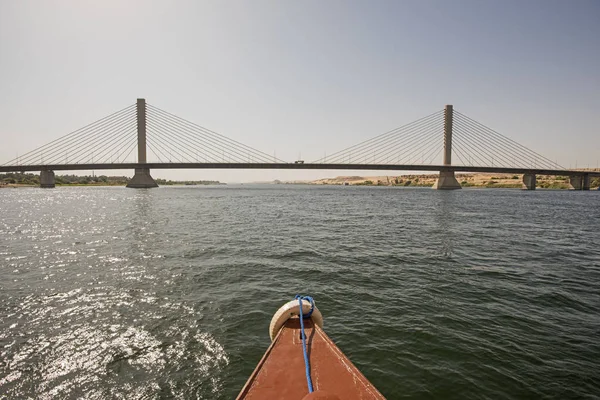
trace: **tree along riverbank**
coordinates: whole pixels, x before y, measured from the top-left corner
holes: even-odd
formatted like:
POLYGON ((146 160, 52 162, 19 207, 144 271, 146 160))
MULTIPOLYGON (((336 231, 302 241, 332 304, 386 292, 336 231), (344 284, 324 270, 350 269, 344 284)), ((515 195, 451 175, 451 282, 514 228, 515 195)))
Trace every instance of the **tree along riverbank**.
MULTIPOLYGON (((131 178, 123 176, 107 176, 103 175, 97 176, 56 175, 55 180, 57 186, 125 186, 131 178)), ((0 188, 5 187, 20 187, 39 186, 40 182, 40 175, 29 173, 24 174, 18 173, 8 173, 6 174, 0 174, 0 188)), ((218 181, 200 180, 202 181, 177 181, 161 179, 154 179, 160 186, 179 185, 198 185, 223 184, 218 181)))

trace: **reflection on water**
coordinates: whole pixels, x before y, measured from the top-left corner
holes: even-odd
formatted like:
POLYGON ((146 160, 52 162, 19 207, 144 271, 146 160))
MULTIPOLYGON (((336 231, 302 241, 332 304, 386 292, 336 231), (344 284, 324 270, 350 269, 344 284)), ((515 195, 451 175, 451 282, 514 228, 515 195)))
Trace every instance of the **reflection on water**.
POLYGON ((188 397, 193 393, 217 393, 224 387, 218 371, 228 364, 229 359, 222 345, 208 332, 202 329, 203 314, 169 296, 163 297, 154 288, 165 283, 156 271, 155 261, 162 257, 152 252, 153 237, 157 233, 152 231, 151 211, 153 198, 151 192, 127 193, 126 203, 111 207, 114 191, 101 192, 38 192, 29 192, 30 200, 19 198, 18 203, 26 203, 10 220, 4 220, 2 248, 4 267, 12 268, 13 282, 3 289, 0 338, 0 393, 13 398, 28 396, 43 399, 75 397, 96 398, 147 398, 160 393, 161 397, 188 397), (110 226, 113 211, 124 218, 118 226, 110 226), (19 248, 13 245, 15 238, 31 242, 19 248), (76 209, 70 214, 68 208, 74 205, 76 209), (189 377, 181 380, 182 373, 189 377))
POLYGON ((0 340, 5 344, 2 352, 3 370, 12 371, 0 380, 0 386, 7 395, 17 397, 21 393, 35 394, 36 398, 51 399, 85 395, 86 398, 107 398, 124 397, 143 398, 157 392, 174 397, 191 393, 199 382, 173 380, 178 370, 205 378, 205 390, 216 392, 222 389, 222 384, 216 372, 230 361, 222 346, 208 333, 202 331, 200 325, 201 317, 192 308, 160 300, 155 294, 137 290, 126 291, 109 287, 95 287, 50 294, 42 297, 31 295, 26 297, 17 309, 6 317, 13 323, 0 334, 0 340))
POLYGON ((144 191, 121 188, 59 188, 55 190, 0 190, 0 398, 112 398, 145 399, 171 398, 230 399, 236 395, 270 343, 266 328, 275 309, 299 292, 313 295, 325 317, 328 334, 387 398, 495 399, 500 398, 592 398, 600 392, 596 371, 600 370, 598 332, 600 309, 600 205, 596 193, 502 190, 435 191, 411 188, 276 186, 162 188, 144 191))
POLYGON ((437 234, 441 240, 440 247, 440 256, 450 258, 452 255, 452 248, 454 232, 453 223, 456 218, 457 209, 454 206, 454 202, 458 196, 457 191, 440 191, 439 202, 435 208, 434 212, 435 220, 437 224, 437 234))

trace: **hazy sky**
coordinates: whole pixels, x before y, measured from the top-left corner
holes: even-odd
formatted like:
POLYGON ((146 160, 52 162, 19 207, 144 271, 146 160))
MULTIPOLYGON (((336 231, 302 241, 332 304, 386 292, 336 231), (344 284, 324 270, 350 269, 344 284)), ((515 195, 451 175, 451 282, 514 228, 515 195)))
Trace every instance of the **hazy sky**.
MULTIPOLYGON (((0 164, 21 154, 145 97, 149 103, 285 160, 313 160, 436 111, 449 102, 464 113, 567 167, 597 165, 600 155, 600 0, 404 1, 124 1, 120 0, 24 1, 0 0, 0 164)), ((154 177, 240 181, 311 178, 349 174, 335 171, 153 171, 154 177)))

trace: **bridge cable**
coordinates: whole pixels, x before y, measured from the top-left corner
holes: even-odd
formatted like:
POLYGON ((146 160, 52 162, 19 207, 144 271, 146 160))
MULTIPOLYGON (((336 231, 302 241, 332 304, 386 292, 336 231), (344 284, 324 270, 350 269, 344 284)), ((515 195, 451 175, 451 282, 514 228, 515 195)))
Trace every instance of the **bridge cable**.
POLYGON ((436 139, 441 140, 441 135, 440 133, 441 127, 439 123, 441 121, 436 121, 435 124, 428 126, 427 131, 421 132, 419 136, 416 136, 411 139, 404 142, 400 148, 395 148, 392 154, 392 158, 398 157, 398 163, 403 162, 409 163, 412 158, 412 155, 422 150, 424 146, 432 144, 436 139))
POLYGON ((439 157, 440 161, 441 162, 435 163, 440 165, 442 164, 440 155, 442 154, 444 148, 443 145, 439 146, 439 149, 436 154, 435 152, 429 161, 428 163, 429 165, 433 164, 435 159, 439 157))
POLYGON ((474 166, 472 162, 470 162, 469 158, 464 155, 458 141, 454 141, 452 149, 454 155, 454 150, 456 150, 456 154, 457 156, 464 166, 474 166), (461 156, 461 155, 469 160, 469 162, 468 163, 463 160, 461 156))
MULTIPOLYGON (((137 137, 134 137, 134 140, 130 142, 133 143, 128 148, 129 150, 123 159, 122 163, 123 162, 125 162, 130 155, 132 151, 136 148, 137 144, 137 137)), ((125 151, 127 151, 126 149, 125 151)))
MULTIPOLYGON (((412 122, 364 141, 331 154, 328 157, 329 163, 339 155, 343 157, 347 154, 355 151, 358 149, 362 149, 369 148, 369 146, 377 145, 381 142, 386 143, 390 138, 394 140, 400 136, 402 136, 406 133, 411 132, 423 125, 429 123, 443 113, 439 111, 412 122)), ((317 163, 325 159, 322 158, 314 162, 317 163)))
POLYGON ((514 153, 510 153, 510 146, 508 149, 496 140, 485 133, 478 130, 467 124, 463 121, 461 119, 457 119, 457 127, 464 132, 465 135, 469 135, 474 140, 481 141, 481 137, 489 139, 488 146, 496 150, 496 152, 504 155, 507 159, 507 165, 511 166, 510 161, 511 157, 514 163, 517 158, 526 165, 533 162, 530 156, 526 154, 522 154, 518 151, 514 153), (474 131, 473 134, 470 134, 471 131, 474 131), (479 134, 479 137, 475 136, 479 134))
POLYGON ((39 149, 39 151, 33 154, 31 154, 21 163, 24 165, 30 165, 37 164, 36 158, 40 156, 41 163, 46 164, 55 160, 60 160, 64 154, 65 158, 69 157, 68 156, 68 152, 72 147, 74 145, 69 145, 69 140, 65 143, 56 143, 52 146, 53 148, 47 147, 39 149))
POLYGON ((169 134, 181 139, 189 146, 194 146, 194 150, 198 152, 202 152, 206 159, 210 158, 206 152, 205 154, 205 150, 211 153, 218 158, 222 156, 223 152, 227 152, 230 157, 231 157, 229 150, 221 146, 217 151, 214 145, 207 147, 210 144, 206 142, 201 142, 195 137, 189 134, 184 131, 178 131, 173 128, 169 127, 164 122, 160 122, 162 119, 153 119, 152 123, 158 133, 169 134))
MULTIPOLYGON (((499 143, 493 138, 488 137, 486 134, 477 131, 471 134, 468 126, 464 126, 463 122, 457 121, 458 131, 475 141, 480 142, 482 137, 488 140, 486 148, 494 149, 497 161, 503 157, 505 158, 504 165, 511 167, 511 166, 515 167, 517 165, 511 164, 510 160, 522 162, 524 167, 529 167, 529 164, 535 164, 535 159, 532 159, 528 154, 523 154, 519 151, 511 153, 509 148, 507 151, 506 147, 499 143), (479 137, 475 136, 479 133, 479 137)), ((494 155, 491 156, 493 161, 494 155)))
MULTIPOLYGON (((386 155, 394 150, 394 146, 400 142, 404 145, 408 146, 409 143, 420 136, 432 126, 434 126, 437 122, 436 116, 431 117, 433 118, 425 119, 409 127, 404 128, 385 138, 379 137, 369 143, 369 140, 364 142, 366 145, 354 145, 355 148, 347 152, 348 156, 354 156, 354 158, 361 158, 364 152, 370 152, 373 147, 385 147, 382 151, 389 150, 383 154, 386 155)), ((335 160, 341 157, 343 158, 347 155, 345 153, 333 158, 335 160)), ((328 163, 333 163, 331 155, 328 163)))
MULTIPOLYGON (((230 151, 230 147, 224 147, 221 143, 213 144, 214 138, 208 137, 211 142, 205 141, 201 141, 196 135, 198 132, 189 133, 190 129, 186 126, 180 127, 177 131, 175 126, 168 121, 161 117, 154 119, 158 126, 163 126, 163 131, 167 130, 173 135, 175 135, 180 138, 183 138, 184 142, 196 144, 195 151, 199 150, 198 146, 216 156, 215 160, 219 160, 226 151, 231 159, 237 157, 230 151)), ((234 153, 240 154, 239 149, 234 153)), ((242 158, 247 154, 241 153, 242 158)), ((203 150, 200 150, 203 154, 207 154, 203 150)), ((199 135, 206 138, 201 132, 199 135)), ((209 159, 211 157, 207 156, 205 158, 209 159)))
POLYGON ((530 149, 511 139, 488 127, 476 121, 461 113, 457 112, 460 118, 473 125, 477 127, 481 130, 487 132, 501 141, 512 144, 513 147, 518 148, 522 151, 529 154, 535 158, 533 159, 539 160, 544 165, 550 169, 565 169, 555 162, 530 149))
POLYGON ((91 148, 87 149, 73 162, 76 164, 103 164, 107 158, 110 160, 110 155, 112 154, 112 150, 121 143, 129 139, 128 135, 132 135, 135 130, 135 126, 129 126, 123 135, 124 131, 120 129, 114 132, 111 136, 101 140, 96 140, 91 148), (98 152, 94 151, 99 148, 98 152))
POLYGON ((128 132, 135 128, 135 121, 131 120, 132 121, 124 121, 120 125, 114 126, 98 135, 89 139, 85 142, 72 145, 64 150, 66 152, 70 151, 77 153, 75 163, 94 163, 103 159, 104 154, 108 147, 116 140, 123 137, 124 132, 128 132))
POLYGON ((420 155, 422 156, 424 151, 429 148, 430 145, 435 145, 435 142, 440 140, 440 136, 436 134, 437 129, 433 129, 422 137, 413 147, 407 149, 403 149, 403 153, 399 157, 399 161, 405 162, 409 164, 413 162, 413 158, 417 157, 420 155))
MULTIPOLYGON (((418 128, 429 123, 433 120, 442 115, 443 111, 438 111, 434 113, 402 126, 351 146, 331 154, 327 158, 327 163, 331 163, 350 154, 357 151, 360 153, 364 150, 367 150, 373 147, 388 143, 389 139, 395 141, 405 133, 414 132, 418 128)), ((314 161, 314 163, 320 163, 325 162, 325 157, 314 161)))
POLYGON ((473 166, 476 165, 484 166, 488 164, 486 161, 480 157, 479 151, 475 150, 471 150, 473 146, 471 142, 469 142, 469 138, 462 134, 462 132, 457 124, 456 135, 453 135, 453 151, 456 146, 458 152, 464 151, 464 156, 473 166), (474 158, 475 160, 475 164, 471 163, 474 158), (462 148, 464 143, 464 149, 462 148))
POLYGON ((127 135, 115 140, 114 142, 106 152, 106 159, 105 163, 115 163, 114 160, 119 161, 121 153, 127 148, 128 144, 133 141, 137 141, 137 135, 133 135, 137 131, 137 127, 135 127, 127 133, 127 135))
POLYGON ((330 159, 328 163, 332 163, 336 160, 348 156, 349 158, 349 164, 351 158, 358 159, 362 158, 365 153, 375 152, 380 151, 380 161, 392 158, 394 158, 397 153, 403 151, 404 147, 409 148, 414 144, 418 144, 420 140, 429 133, 432 127, 435 127, 437 121, 431 120, 416 130, 403 132, 400 135, 387 139, 379 145, 384 145, 388 146, 382 149, 378 147, 372 149, 373 145, 362 148, 357 148, 347 154, 343 154, 339 156, 333 161, 330 159), (398 145, 405 146, 398 150, 398 145), (392 139, 392 142, 388 143, 386 142, 392 139))
MULTIPOLYGON (((169 135, 179 137, 176 133, 168 133, 157 127, 153 122, 152 127, 153 136, 156 140, 156 143, 160 142, 164 146, 170 150, 170 153, 175 152, 179 159, 183 162, 182 160, 189 161, 184 155, 184 153, 188 155, 193 157, 193 155, 189 153, 184 145, 182 145, 176 141, 168 140, 170 139, 169 135)), ((192 148, 196 151, 199 150, 192 144, 188 142, 187 147, 192 148)))
MULTIPOLYGON (((200 155, 198 153, 202 153, 203 157, 208 160, 210 156, 205 152, 205 145, 201 144, 197 145, 195 139, 192 137, 187 137, 178 133, 174 129, 166 127, 163 128, 164 125, 153 120, 152 125, 158 138, 163 144, 168 143, 170 148, 174 148, 173 145, 182 150, 176 150, 179 151, 184 151, 187 155, 192 157, 192 160, 200 155), (182 145, 168 140, 170 135, 183 140, 186 145, 182 145), (197 154, 196 155, 188 153, 185 149, 185 146, 192 148, 197 154), (161 135, 165 135, 164 139, 161 135)), ((208 147, 206 150, 214 154, 218 157, 222 156, 222 152, 217 153, 214 148, 208 147)), ((182 154, 179 154, 184 158, 182 154)))
POLYGON ((434 135, 439 129, 439 121, 436 120, 430 123, 421 130, 404 138, 403 142, 397 143, 396 142, 394 147, 390 147, 387 151, 382 154, 387 159, 397 160, 396 163, 400 163, 404 160, 409 160, 412 154, 421 150, 424 144, 429 144, 434 135))
MULTIPOLYGON (((8 165, 12 163, 19 165, 19 161, 24 160, 29 160, 38 156, 42 151, 49 151, 62 141, 68 141, 73 140, 84 134, 97 129, 113 119, 121 115, 130 111, 136 105, 131 105, 91 123, 85 126, 67 134, 52 141, 36 148, 16 158, 9 161, 2 165, 8 165)), ((27 163, 22 165, 28 165, 27 163)))
MULTIPOLYGON (((468 154, 472 153, 483 163, 479 166, 487 166, 491 163, 493 167, 494 158, 486 149, 484 145, 480 144, 481 138, 474 136, 461 128, 459 124, 454 124, 454 131, 457 133, 456 138, 458 139, 462 139, 469 150, 468 154), (486 159, 482 161, 480 158, 486 159)), ((498 160, 498 156, 496 159, 498 160)))
POLYGON ((152 135, 152 139, 157 147, 160 151, 165 157, 169 163, 173 163, 173 160, 179 160, 181 163, 182 157, 179 149, 173 146, 171 142, 161 136, 161 135, 156 134, 152 135))
POLYGON ((251 153, 255 158, 259 158, 263 162, 270 162, 272 161, 271 157, 266 157, 261 153, 250 148, 238 146, 238 145, 227 142, 216 136, 202 132, 178 121, 169 120, 165 119, 171 117, 160 117, 164 125, 172 125, 171 131, 177 128, 181 135, 185 136, 189 142, 190 140, 202 147, 208 146, 206 150, 215 155, 216 153, 216 163, 225 155, 222 153, 227 153, 230 159, 234 158, 242 161, 251 153), (243 158, 238 158, 238 156, 243 158))
POLYGON ((153 148, 152 142, 151 141, 149 137, 147 137, 147 143, 148 147, 151 151, 156 157, 160 163, 163 163, 162 159, 161 159, 157 153, 153 148))
POLYGON ((421 143, 410 152, 406 155, 408 163, 416 162, 420 153, 423 158, 424 153, 431 145, 435 146, 436 142, 441 141, 441 135, 434 130, 427 137, 423 139, 421 143), (413 157, 417 157, 414 162, 413 157))
POLYGON ((511 139, 474 120, 462 114, 458 114, 463 118, 464 122, 473 126, 481 132, 487 132, 489 137, 494 137, 498 140, 503 142, 515 149, 519 149, 524 152, 537 161, 545 160, 545 165, 553 165, 555 169, 557 167, 563 168, 563 167, 530 149, 511 139))
POLYGON ((100 134, 90 138, 85 143, 77 143, 72 145, 64 151, 77 151, 82 148, 85 148, 76 157, 76 161, 73 163, 95 163, 99 160, 103 160, 105 154, 110 145, 120 138, 123 138, 123 133, 126 132, 126 136, 131 130, 136 128, 135 121, 133 119, 129 121, 125 120, 118 125, 114 126, 100 134), (95 162, 94 156, 98 157, 95 162))
POLYGON ((405 151, 414 145, 418 145, 423 139, 425 137, 431 133, 431 131, 436 129, 439 122, 437 119, 432 119, 415 130, 409 133, 409 131, 405 134, 400 135, 394 138, 394 141, 388 144, 388 148, 384 149, 383 157, 394 158, 400 152, 405 151), (399 151, 397 146, 401 146, 399 151))
POLYGON ((86 133, 92 136, 83 138, 83 143, 75 140, 69 140, 59 145, 53 150, 49 157, 49 161, 45 164, 51 164, 55 163, 63 157, 67 158, 69 151, 76 159, 80 157, 77 152, 81 147, 88 147, 100 139, 105 137, 116 129, 120 129, 132 122, 127 120, 133 114, 127 114, 116 118, 105 126, 96 128, 92 131, 86 133), (103 130, 97 130, 99 129, 105 129, 103 130))
MULTIPOLYGON (((519 153, 511 153, 504 147, 493 140, 489 140, 485 145, 481 145, 482 151, 486 153, 488 158, 491 158, 493 164, 494 159, 501 162, 499 164, 507 167, 515 167, 515 165, 510 163, 512 158, 513 164, 518 158, 519 162, 524 162, 524 166, 532 162, 532 160, 525 157, 519 153), (488 149, 494 152, 492 153, 488 153, 488 149)), ((463 126, 461 122, 456 123, 457 128, 457 132, 461 133, 465 138, 466 142, 470 139, 478 143, 481 142, 481 136, 477 137, 475 133, 470 133, 469 129, 463 126)))
POLYGON ((177 116, 154 106, 150 105, 150 109, 157 112, 166 118, 170 118, 176 120, 181 124, 191 127, 198 131, 203 132, 207 135, 212 135, 215 141, 220 141, 224 142, 228 145, 232 145, 250 152, 260 155, 260 157, 270 161, 274 160, 281 163, 285 162, 272 156, 242 143, 201 126, 183 118, 177 116))

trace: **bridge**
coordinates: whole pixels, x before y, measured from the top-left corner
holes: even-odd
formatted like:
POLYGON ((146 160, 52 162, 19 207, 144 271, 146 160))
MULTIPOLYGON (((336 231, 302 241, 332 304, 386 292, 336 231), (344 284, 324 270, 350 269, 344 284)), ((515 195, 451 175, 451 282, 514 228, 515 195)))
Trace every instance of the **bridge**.
POLYGON ((433 187, 437 189, 461 189, 455 176, 456 172, 505 173, 523 175, 523 188, 530 190, 536 189, 536 175, 556 175, 567 176, 573 189, 590 190, 590 177, 600 176, 600 172, 567 169, 530 149, 455 110, 452 105, 446 105, 444 109, 410 123, 309 163, 301 161, 286 162, 149 104, 143 99, 137 99, 136 103, 24 154, 0 166, 0 172, 23 172, 40 171, 40 187, 55 188, 55 171, 134 169, 136 173, 126 186, 132 188, 150 188, 158 186, 150 174, 150 169, 255 169, 429 171, 439 172, 439 177, 433 187))

